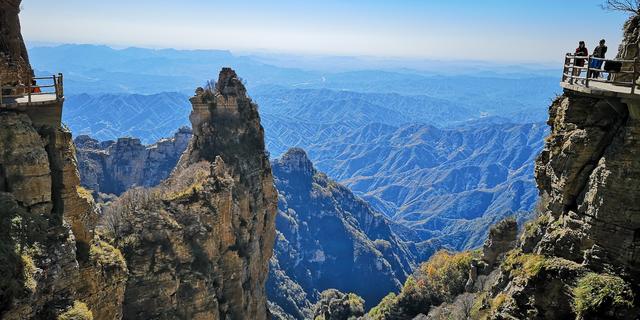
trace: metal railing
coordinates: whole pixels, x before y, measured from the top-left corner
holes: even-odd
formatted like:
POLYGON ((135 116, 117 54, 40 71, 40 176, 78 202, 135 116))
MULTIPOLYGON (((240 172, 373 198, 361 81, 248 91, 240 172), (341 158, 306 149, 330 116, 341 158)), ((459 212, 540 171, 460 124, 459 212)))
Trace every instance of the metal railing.
MULTIPOLYGON (((55 99, 53 100, 59 100, 64 97, 63 76, 60 72, 59 74, 46 77, 34 77, 29 79, 26 84, 8 85, 0 86, 0 101, 3 105, 6 99, 10 99, 16 101, 15 99, 26 98, 26 102, 21 102, 20 104, 25 103, 30 104, 36 100, 38 96, 47 95, 54 95, 55 99)), ((1 78, 0 83, 2 83, 1 78)))
POLYGON ((565 58, 562 81, 570 84, 583 85, 589 89, 590 82, 605 83, 617 86, 626 87, 630 87, 630 94, 635 94, 636 90, 638 76, 640 75, 640 61, 637 57, 634 60, 610 59, 597 58, 592 56, 578 56, 568 53, 565 58))

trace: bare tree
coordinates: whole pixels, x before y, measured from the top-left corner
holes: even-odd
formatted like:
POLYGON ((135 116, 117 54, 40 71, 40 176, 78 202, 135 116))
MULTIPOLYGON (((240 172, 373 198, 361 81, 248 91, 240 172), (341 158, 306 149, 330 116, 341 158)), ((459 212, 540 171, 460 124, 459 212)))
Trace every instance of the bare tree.
POLYGON ((602 4, 602 8, 606 10, 627 12, 631 14, 636 15, 640 14, 640 0, 606 0, 604 4, 602 4))

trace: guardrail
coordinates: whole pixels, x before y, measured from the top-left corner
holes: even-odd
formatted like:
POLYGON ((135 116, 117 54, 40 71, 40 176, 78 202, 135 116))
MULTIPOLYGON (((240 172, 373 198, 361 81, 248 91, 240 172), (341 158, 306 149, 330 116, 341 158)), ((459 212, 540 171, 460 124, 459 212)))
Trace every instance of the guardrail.
POLYGON ((26 98, 26 103, 31 104, 35 100, 37 96, 48 95, 55 95, 55 100, 59 100, 64 97, 63 76, 60 72, 59 74, 46 77, 34 77, 29 80, 27 84, 9 85, 0 86, 0 102, 4 104, 4 99, 13 99, 26 98), (35 86, 33 83, 35 80, 35 86))
POLYGON ((635 94, 637 84, 636 81, 640 73, 640 59, 628 60, 616 59, 610 60, 588 56, 578 56, 569 53, 565 57, 562 82, 567 82, 571 84, 583 84, 588 89, 590 82, 607 83, 617 86, 628 87, 631 89, 631 94, 635 94), (583 77, 582 71, 586 71, 583 77))

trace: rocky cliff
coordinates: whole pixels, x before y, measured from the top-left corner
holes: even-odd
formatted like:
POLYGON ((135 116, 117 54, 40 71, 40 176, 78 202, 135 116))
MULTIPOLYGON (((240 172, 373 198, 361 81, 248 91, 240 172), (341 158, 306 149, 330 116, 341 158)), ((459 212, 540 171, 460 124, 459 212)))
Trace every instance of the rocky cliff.
POLYGON ((290 150, 279 159, 273 161, 272 165, 279 197, 277 221, 277 238, 267 287, 270 301, 290 316, 297 319, 311 318, 311 307, 320 297, 320 293, 328 288, 361 295, 371 307, 390 291, 397 291, 413 269, 416 256, 412 249, 391 231, 391 223, 381 214, 375 211, 365 202, 357 197, 347 188, 331 180, 315 169, 304 150, 295 148, 290 150))
POLYGON ((82 185, 94 192, 95 194, 102 193, 119 195, 132 187, 150 187, 158 185, 162 180, 166 179, 175 167, 181 155, 186 149, 191 137, 192 133, 190 128, 185 127, 178 130, 172 138, 160 140, 154 144, 146 146, 141 144, 140 139, 130 138, 121 138, 116 141, 108 141, 100 142, 85 135, 79 136, 74 140, 77 150, 77 154, 82 185))
POLYGON ((3 125, 0 131, 0 221, 2 228, 0 256, 2 272, 0 278, 0 314, 3 319, 54 318, 78 305, 87 306, 87 313, 94 313, 94 319, 111 319, 120 317, 126 277, 126 266, 118 250, 100 240, 94 231, 98 217, 91 195, 81 188, 70 133, 59 128, 35 127, 26 115, 12 112, 0 112, 0 121, 3 125))
POLYGON ((192 99, 193 109, 191 116, 194 135, 175 172, 161 185, 152 189, 135 189, 128 191, 106 209, 103 223, 105 231, 123 252, 129 268, 129 274, 124 303, 124 319, 152 318, 223 319, 270 319, 265 291, 269 260, 273 251, 277 199, 270 167, 264 147, 264 136, 256 106, 247 95, 243 85, 232 69, 222 69, 217 86, 204 89, 200 88, 192 99))
MULTIPOLYGON (((35 124, 27 107, 27 112, 0 109, 0 215, 0 304, 0 319, 56 319, 75 314, 75 319, 116 319, 121 317, 126 277, 126 264, 118 250, 101 240, 95 228, 98 217, 92 196, 81 187, 75 153, 70 132, 61 128, 61 123, 35 124)), ((5 83, 24 83, 31 71, 21 34, 18 16, 20 1, 3 1, 0 5, 0 75, 5 83)), ((53 101, 54 107, 61 107, 59 102, 53 101)))
POLYGON ((0 76, 3 85, 8 84, 15 84, 19 83, 26 84, 33 72, 30 65, 27 51, 22 37, 19 17, 20 7, 22 0, 5 0, 0 3, 0 76))

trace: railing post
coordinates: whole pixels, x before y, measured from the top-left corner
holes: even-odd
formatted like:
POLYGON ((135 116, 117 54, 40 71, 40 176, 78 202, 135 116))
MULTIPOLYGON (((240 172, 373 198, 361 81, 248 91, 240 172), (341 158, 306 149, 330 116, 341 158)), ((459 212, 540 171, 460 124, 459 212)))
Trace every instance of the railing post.
POLYGON ((33 79, 31 75, 28 77, 27 88, 28 103, 31 104, 32 100, 31 94, 32 90, 31 86, 33 81, 33 79))
POLYGON ((632 87, 631 88, 631 94, 635 94, 636 84, 637 79, 638 75, 637 65, 638 63, 638 57, 634 58, 633 67, 633 77, 631 83, 632 87))
POLYGON ((567 77, 566 74, 568 70, 569 61, 570 61, 568 57, 565 54, 565 59, 563 67, 562 82, 566 82, 567 77))
POLYGON ((585 85, 588 89, 589 85, 589 81, 591 69, 590 71, 591 60, 593 58, 590 56, 588 56, 587 62, 587 66, 585 80, 585 85))
POLYGON ((3 94, 4 88, 3 83, 1 77, 0 79, 0 105, 4 104, 3 103, 3 94))
POLYGON ((63 78, 63 74, 61 73, 59 73, 58 76, 58 83, 57 90, 59 95, 58 98, 63 98, 64 96, 63 78))
POLYGON ((52 75, 53 84, 54 88, 55 96, 56 94, 56 100, 58 97, 58 88, 56 75, 52 75))
POLYGON ((570 74, 569 83, 573 85, 574 84, 575 70, 575 64, 576 60, 575 58, 575 54, 573 55, 571 55, 569 59, 571 61, 569 62, 570 68, 570 74))

